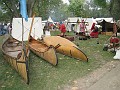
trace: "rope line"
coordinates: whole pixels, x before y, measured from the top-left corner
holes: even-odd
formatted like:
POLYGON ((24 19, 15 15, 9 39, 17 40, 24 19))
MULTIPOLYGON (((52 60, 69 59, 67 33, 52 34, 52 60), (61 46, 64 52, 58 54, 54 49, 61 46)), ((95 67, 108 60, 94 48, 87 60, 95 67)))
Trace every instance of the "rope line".
MULTIPOLYGON (((26 30, 24 32, 25 34, 28 30, 29 31, 31 30, 24 26, 26 25, 23 25, 23 26, 26 30)), ((33 27, 39 20, 38 18, 35 23, 34 22, 33 27)), ((17 22, 21 25, 23 24, 21 22, 17 20, 17 22)), ((23 35, 21 35, 16 38, 18 39, 23 35)), ((39 38, 38 34, 37 36, 36 34, 35 36, 39 38)), ((30 33, 35 34, 33 32, 30 33)))

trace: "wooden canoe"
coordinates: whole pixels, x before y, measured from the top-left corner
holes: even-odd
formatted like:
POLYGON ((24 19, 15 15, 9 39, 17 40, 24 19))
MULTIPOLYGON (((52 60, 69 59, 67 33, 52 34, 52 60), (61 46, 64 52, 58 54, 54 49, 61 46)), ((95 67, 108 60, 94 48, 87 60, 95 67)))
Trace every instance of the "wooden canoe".
POLYGON ((2 47, 2 52, 5 59, 5 60, 9 62, 12 67, 16 70, 27 84, 29 83, 28 70, 28 61, 29 51, 27 54, 25 50, 23 50, 22 44, 23 43, 17 40, 12 37, 9 37, 3 42, 2 47))
POLYGON ((86 55, 72 42, 66 39, 59 36, 50 36, 48 37, 44 37, 43 40, 48 46, 52 45, 56 48, 57 52, 58 52, 65 55, 78 59, 85 61, 88 61, 88 59, 86 55))
POLYGON ((47 61, 51 64, 53 65, 57 65, 58 61, 55 48, 51 45, 52 46, 47 46, 46 44, 41 41, 36 40, 31 36, 30 35, 29 44, 30 50, 35 53, 35 54, 39 56, 43 59, 47 61))

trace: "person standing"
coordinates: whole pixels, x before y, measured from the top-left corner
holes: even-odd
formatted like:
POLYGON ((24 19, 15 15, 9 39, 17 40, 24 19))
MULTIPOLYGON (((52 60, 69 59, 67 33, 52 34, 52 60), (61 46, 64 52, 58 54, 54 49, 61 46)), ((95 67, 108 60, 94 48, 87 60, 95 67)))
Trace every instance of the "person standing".
POLYGON ((106 22, 103 18, 102 25, 102 32, 103 32, 107 31, 104 29, 106 29, 105 24, 106 22))
POLYGON ((80 31, 80 22, 78 18, 76 25, 75 26, 75 31, 76 35, 79 35, 80 31))
POLYGON ((3 35, 3 27, 4 27, 2 23, 0 23, 0 35, 3 35))
POLYGON ((98 33, 99 35, 98 31, 98 27, 94 25, 96 24, 94 23, 93 22, 91 29, 90 37, 94 38, 98 38, 98 33))
POLYGON ((12 24, 9 24, 8 28, 8 32, 11 36, 12 30, 12 24))
POLYGON ((46 23, 43 30, 45 36, 51 36, 50 31, 50 27, 49 22, 46 22, 46 23))
POLYGON ((7 24, 4 24, 3 30, 3 34, 9 33, 8 32, 8 28, 7 24))
POLYGON ((60 25, 60 29, 61 33, 60 36, 64 37, 66 32, 66 28, 64 23, 62 21, 60 25))
POLYGON ((80 24, 80 32, 83 34, 81 35, 85 35, 85 31, 86 27, 84 20, 82 20, 82 22, 80 24))

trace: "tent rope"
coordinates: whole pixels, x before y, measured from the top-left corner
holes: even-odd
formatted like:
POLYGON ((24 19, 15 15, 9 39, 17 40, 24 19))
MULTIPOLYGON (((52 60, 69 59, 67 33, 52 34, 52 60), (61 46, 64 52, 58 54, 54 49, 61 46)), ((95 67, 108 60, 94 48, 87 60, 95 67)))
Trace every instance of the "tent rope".
MULTIPOLYGON (((28 31, 30 31, 28 28, 23 25, 23 26, 26 30, 23 32, 26 33, 28 31)), ((39 20, 39 19, 32 25, 34 26, 39 20)), ((21 25, 23 24, 17 20, 17 22, 21 25)), ((16 38, 17 39, 18 39, 23 35, 21 35, 16 38)), ((35 36, 39 38, 38 34, 37 36, 36 34, 35 36)), ((30 33, 35 34, 33 32, 30 33)))

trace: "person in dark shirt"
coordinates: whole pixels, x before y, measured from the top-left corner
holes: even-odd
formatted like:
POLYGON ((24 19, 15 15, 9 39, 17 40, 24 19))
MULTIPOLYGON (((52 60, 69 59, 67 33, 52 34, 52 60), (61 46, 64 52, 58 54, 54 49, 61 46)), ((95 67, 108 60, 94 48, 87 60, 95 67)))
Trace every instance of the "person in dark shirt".
POLYGON ((103 32, 107 31, 104 29, 106 28, 105 25, 106 22, 103 18, 102 25, 102 32, 103 32))

